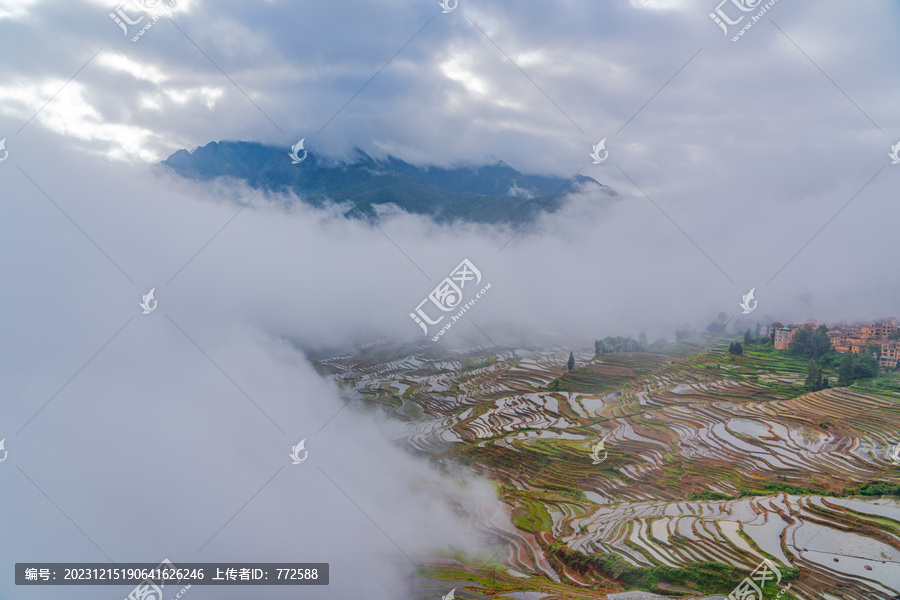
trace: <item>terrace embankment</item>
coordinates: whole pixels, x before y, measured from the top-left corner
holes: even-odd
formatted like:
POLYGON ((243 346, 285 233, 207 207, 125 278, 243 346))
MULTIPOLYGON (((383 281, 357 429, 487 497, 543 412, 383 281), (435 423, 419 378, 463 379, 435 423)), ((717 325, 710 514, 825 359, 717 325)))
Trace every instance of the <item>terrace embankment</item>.
POLYGON ((434 557, 422 575, 450 581, 470 581, 469 596, 483 597, 529 591, 570 598, 598 598, 609 592, 638 588, 659 593, 726 593, 764 558, 774 561, 792 581, 789 596, 812 599, 824 593, 849 599, 888 598, 900 593, 900 497, 866 495, 900 490, 900 468, 889 461, 886 449, 900 441, 900 396, 891 385, 828 389, 804 394, 805 362, 778 354, 750 351, 731 357, 723 345, 707 348, 695 343, 675 344, 653 353, 615 354, 600 357, 576 352, 577 369, 566 371, 567 348, 478 348, 443 356, 430 347, 387 343, 318 361, 320 371, 406 424, 400 440, 412 450, 438 460, 455 460, 496 481, 507 515, 471 514, 472 527, 499 544, 492 557, 463 557, 451 562, 434 557))

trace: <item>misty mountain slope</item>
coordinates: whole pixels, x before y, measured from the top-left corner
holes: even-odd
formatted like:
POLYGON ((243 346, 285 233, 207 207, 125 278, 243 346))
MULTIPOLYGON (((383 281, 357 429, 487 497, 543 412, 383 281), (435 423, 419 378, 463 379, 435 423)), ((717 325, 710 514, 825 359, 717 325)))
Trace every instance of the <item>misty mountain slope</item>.
POLYGON ((292 192, 309 205, 320 206, 327 202, 349 202, 360 210, 348 209, 346 216, 373 218, 376 206, 393 204, 410 213, 430 216, 439 222, 458 220, 486 223, 522 223, 533 217, 537 211, 553 212, 562 206, 566 193, 590 185, 609 189, 590 177, 578 176, 570 182, 562 178, 523 174, 502 163, 475 167, 443 168, 420 168, 393 157, 378 162, 361 150, 356 150, 356 160, 334 164, 310 154, 298 165, 291 164, 287 149, 250 142, 213 142, 192 151, 179 150, 160 163, 185 178, 203 181, 225 176, 242 180, 252 187, 277 192, 292 192))

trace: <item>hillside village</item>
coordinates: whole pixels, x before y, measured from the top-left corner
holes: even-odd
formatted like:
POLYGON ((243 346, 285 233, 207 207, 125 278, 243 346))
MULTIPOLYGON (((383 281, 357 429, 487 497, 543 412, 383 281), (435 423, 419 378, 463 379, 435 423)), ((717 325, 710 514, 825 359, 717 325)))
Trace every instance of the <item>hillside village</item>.
MULTIPOLYGON (((833 350, 839 353, 851 352, 856 354, 873 353, 877 356, 879 364, 882 368, 896 368, 900 359, 900 331, 895 318, 862 324, 842 324, 827 326, 827 334, 833 350)), ((814 322, 787 325, 777 322, 767 328, 767 333, 773 340, 775 350, 788 350, 796 334, 805 327, 815 329, 822 326, 814 322)))

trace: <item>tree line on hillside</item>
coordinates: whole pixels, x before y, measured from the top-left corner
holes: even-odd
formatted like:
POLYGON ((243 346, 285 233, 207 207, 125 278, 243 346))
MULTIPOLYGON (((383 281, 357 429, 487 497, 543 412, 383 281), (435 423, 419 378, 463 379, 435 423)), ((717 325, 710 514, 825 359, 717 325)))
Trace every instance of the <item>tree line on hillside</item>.
POLYGON ((851 385, 855 380, 876 377, 879 372, 879 365, 878 361, 874 355, 869 353, 862 353, 858 354, 851 352, 846 352, 842 356, 838 366, 839 385, 851 385))
MULTIPOLYGON (((807 366, 807 376, 804 384, 807 391, 816 391, 830 387, 829 377, 826 371, 837 372, 837 386, 848 386, 858 380, 878 376, 881 347, 877 345, 870 345, 866 352, 858 353, 848 352, 840 354, 833 349, 826 324, 814 327, 807 325, 799 329, 794 335, 786 353, 796 356, 809 359, 807 366)), ((759 350, 770 351, 774 348, 775 330, 784 326, 780 323, 774 323, 768 335, 759 336, 759 327, 755 337, 748 328, 745 333, 743 342, 730 342, 729 353, 733 355, 742 355, 745 347, 754 347, 759 350)))
MULTIPOLYGON (((850 352, 839 354, 833 348, 827 325, 812 326, 806 325, 795 332, 787 350, 788 354, 808 359, 805 386, 808 391, 815 391, 830 387, 828 371, 838 374, 837 385, 848 386, 860 379, 878 377, 881 346, 874 344, 869 346, 865 352, 856 353, 850 352)), ((615 353, 645 352, 668 344, 667 338, 661 338, 648 345, 646 333, 641 333, 636 341, 633 337, 609 336, 595 342, 595 357, 615 353)), ((746 348, 770 352, 774 350, 775 331, 785 325, 775 322, 767 335, 761 335, 761 326, 757 322, 754 335, 749 327, 743 337, 743 342, 733 340, 729 345, 729 355, 742 356, 746 348)), ((711 322, 706 329, 709 333, 718 334, 725 330, 726 314, 720 313, 717 320, 711 322)), ((695 336, 697 332, 686 326, 676 331, 676 342, 695 336)), ((900 339, 900 328, 892 333, 889 339, 900 339)), ((571 371, 574 367, 574 357, 570 356, 567 366, 571 371)), ((900 371, 900 363, 895 370, 900 371)))
POLYGON ((759 335, 760 328, 757 324, 756 335, 752 334, 749 328, 746 331, 743 337, 743 343, 739 342, 734 343, 741 347, 739 354, 742 353, 744 348, 755 347, 761 350, 771 349, 773 345, 773 340, 767 335, 759 335))
MULTIPOLYGON (((815 328, 806 324, 795 333, 788 349, 789 354, 809 358, 805 388, 810 391, 829 388, 829 380, 825 372, 826 368, 835 366, 838 353, 833 349, 826 324, 815 328)), ((837 365, 838 385, 849 386, 856 380, 875 377, 879 374, 880 345, 871 345, 866 352, 859 354, 849 351, 842 354, 837 365)))
MULTIPOLYGON (((851 352, 847 352, 842 355, 837 367, 839 386, 849 386, 857 380, 876 377, 879 372, 879 363, 872 354, 858 354, 851 352)), ((810 359, 807 366, 807 376, 804 384, 807 391, 816 391, 830 387, 828 376, 824 372, 823 367, 814 359, 810 359)))
POLYGON ((727 323, 727 317, 726 313, 720 311, 718 314, 717 319, 709 323, 706 328, 706 331, 711 334, 718 334, 724 331, 725 327, 727 323))
POLYGON ((834 352, 832 348, 831 340, 828 335, 828 327, 825 325, 820 325, 814 329, 807 324, 795 333, 792 341, 789 346, 789 353, 803 357, 817 358, 834 352))
POLYGON ((646 334, 641 332, 637 341, 630 336, 626 337, 616 336, 617 337, 608 336, 604 339, 595 341, 595 358, 602 355, 620 352, 644 352, 668 345, 668 340, 664 337, 658 339, 652 343, 648 344, 648 339, 646 334))

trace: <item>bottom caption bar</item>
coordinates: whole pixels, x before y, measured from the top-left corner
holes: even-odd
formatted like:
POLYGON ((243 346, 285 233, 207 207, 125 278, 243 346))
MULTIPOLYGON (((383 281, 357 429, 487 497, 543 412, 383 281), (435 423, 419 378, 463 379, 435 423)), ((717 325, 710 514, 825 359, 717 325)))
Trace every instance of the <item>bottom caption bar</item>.
POLYGON ((166 586, 203 585, 329 585, 329 563, 181 563, 177 565, 166 559, 159 564, 149 563, 15 563, 15 585, 129 585, 144 586, 148 590, 160 590, 166 586))

